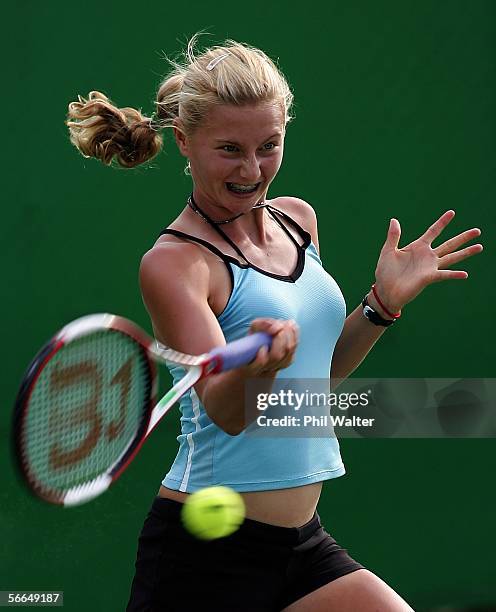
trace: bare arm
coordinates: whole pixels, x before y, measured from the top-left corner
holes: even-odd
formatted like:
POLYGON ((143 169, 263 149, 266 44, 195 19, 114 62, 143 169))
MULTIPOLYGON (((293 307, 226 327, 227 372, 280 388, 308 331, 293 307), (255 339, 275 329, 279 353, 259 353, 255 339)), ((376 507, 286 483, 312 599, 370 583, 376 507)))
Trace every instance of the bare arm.
MULTIPOLYGON (((424 290, 430 284, 452 279, 467 279, 468 273, 462 270, 448 270, 449 266, 481 252, 483 248, 481 244, 473 245, 457 250, 461 246, 481 233, 478 228, 473 228, 457 235, 436 247, 432 247, 432 242, 436 239, 455 216, 455 211, 449 210, 439 217, 418 239, 399 249, 401 229, 398 219, 391 219, 386 240, 381 250, 375 272, 375 282, 378 293, 389 312, 398 312, 424 290)), ((331 377, 346 378, 360 363, 383 332, 384 328, 377 330, 361 314, 360 306, 347 318, 343 332, 336 347, 337 351, 331 370, 331 377)), ((380 306, 371 291, 368 297, 370 305, 379 312, 383 318, 391 319, 380 306)))
MULTIPOLYGON (((360 365, 377 341, 388 328, 374 325, 363 314, 363 308, 361 304, 346 318, 342 332, 336 344, 332 360, 330 376, 332 389, 336 388, 341 380, 345 379, 360 365)), ((385 319, 391 318, 381 310, 371 291, 367 297, 368 303, 385 319)))
MULTIPOLYGON (((452 265, 483 251, 482 245, 478 244, 456 250, 470 240, 480 235, 478 227, 467 230, 433 248, 431 244, 454 217, 454 211, 450 210, 445 213, 427 229, 423 235, 403 248, 398 248, 401 231, 399 222, 395 219, 391 219, 386 240, 381 251, 375 272, 377 292, 390 312, 397 312, 416 297, 425 287, 432 283, 452 279, 465 279, 469 275, 464 271, 446 269, 452 265)), ((335 382, 330 384, 334 389, 340 379, 345 379, 359 366, 386 328, 375 325, 365 318, 360 304, 347 318, 341 334, 334 351, 330 376, 335 382)), ((318 247, 317 222, 315 213, 310 205, 304 201, 294 198, 293 206, 297 206, 312 236, 314 244, 318 247)), ((368 303, 385 319, 392 319, 381 307, 372 292, 368 293, 368 303)))
MULTIPOLYGON (((155 337, 165 345, 189 354, 201 354, 226 343, 222 330, 209 304, 210 271, 206 261, 199 248, 188 243, 162 243, 152 249, 143 257, 140 268, 140 283, 143 299, 152 321, 155 337)), ((244 390, 248 378, 259 377, 265 380, 269 390, 278 370, 289 365, 293 358, 296 347, 297 337, 290 322, 267 319, 260 319, 253 322, 251 331, 266 331, 274 336, 272 350, 268 353, 262 349, 250 365, 217 375, 197 383, 195 389, 209 417, 222 429, 232 435, 238 434, 245 426, 244 390)))

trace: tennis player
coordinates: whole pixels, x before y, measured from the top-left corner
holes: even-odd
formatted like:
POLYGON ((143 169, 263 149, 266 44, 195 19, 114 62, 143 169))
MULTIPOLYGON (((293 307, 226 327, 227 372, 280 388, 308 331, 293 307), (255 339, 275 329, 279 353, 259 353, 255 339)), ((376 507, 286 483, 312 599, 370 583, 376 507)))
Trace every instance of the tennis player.
MULTIPOLYGON (((281 165, 293 96, 277 65, 261 50, 231 40, 195 55, 196 35, 189 43, 184 62, 177 64, 158 88, 156 117, 149 119, 133 108, 117 108, 99 91, 70 105, 70 118, 80 124, 71 128, 71 140, 84 155, 96 157, 109 165, 115 156, 119 164, 130 169, 156 156, 162 145, 161 128, 171 127, 192 179, 192 192, 179 216, 161 233, 153 247, 144 255, 140 270, 141 290, 158 343, 195 355, 255 331, 265 330, 274 338, 270 351, 261 349, 252 364, 199 382, 180 402, 182 432, 176 459, 164 478, 141 532, 128 612, 197 609, 199 599, 203 610, 257 612, 283 610, 290 612, 401 612, 412 609, 388 584, 351 557, 323 528, 316 510, 323 483, 346 473, 336 437, 274 437, 269 439, 246 435, 244 390, 248 380, 258 378, 270 387, 281 371, 285 378, 347 378, 358 366, 378 339, 398 317, 403 307, 432 282, 467 278, 467 272, 446 269, 483 249, 480 244, 458 249, 481 232, 472 228, 434 248, 432 244, 455 215, 447 210, 422 236, 404 248, 399 248, 400 223, 392 218, 375 271, 375 283, 364 299, 347 317, 344 298, 335 280, 325 271, 320 260, 316 215, 311 205, 298 197, 268 197, 268 190, 281 165), (182 505, 190 493, 211 485, 226 485, 243 494, 248 518, 234 535, 205 543, 186 532, 179 519, 182 505)), ((170 369, 175 382, 182 374, 178 367, 170 369)))

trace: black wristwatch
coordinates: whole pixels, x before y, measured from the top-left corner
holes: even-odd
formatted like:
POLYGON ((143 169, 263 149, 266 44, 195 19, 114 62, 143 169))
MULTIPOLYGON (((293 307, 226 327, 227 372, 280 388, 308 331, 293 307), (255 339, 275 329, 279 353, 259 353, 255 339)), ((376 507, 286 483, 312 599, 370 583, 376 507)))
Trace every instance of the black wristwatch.
POLYGON ((369 304, 367 298, 367 293, 362 301, 363 311, 363 315, 370 321, 374 324, 380 326, 384 326, 386 327, 392 325, 396 319, 385 319, 380 316, 369 304))

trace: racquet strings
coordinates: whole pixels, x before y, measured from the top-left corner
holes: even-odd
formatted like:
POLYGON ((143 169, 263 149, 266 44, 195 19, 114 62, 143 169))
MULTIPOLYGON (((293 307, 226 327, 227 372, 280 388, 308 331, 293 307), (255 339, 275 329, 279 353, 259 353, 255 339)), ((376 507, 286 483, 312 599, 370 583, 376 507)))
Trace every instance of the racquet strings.
POLYGON ((27 405, 22 429, 21 444, 23 451, 23 462, 27 469, 29 479, 41 493, 61 493, 91 481, 114 466, 126 453, 136 436, 145 427, 144 418, 150 402, 152 379, 149 362, 142 347, 127 335, 113 330, 95 332, 69 342, 56 352, 42 370, 33 388, 27 405))

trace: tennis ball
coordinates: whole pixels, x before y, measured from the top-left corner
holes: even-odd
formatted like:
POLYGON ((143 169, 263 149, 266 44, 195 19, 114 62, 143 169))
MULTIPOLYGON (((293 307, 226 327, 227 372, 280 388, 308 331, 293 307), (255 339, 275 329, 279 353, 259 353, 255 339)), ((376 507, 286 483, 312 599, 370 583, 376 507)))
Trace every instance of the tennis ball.
POLYGON ((237 530, 245 518, 245 508, 243 498, 235 491, 225 486, 216 486, 202 489, 188 496, 182 508, 181 516, 184 526, 191 534, 200 539, 209 540, 225 537, 237 530))

